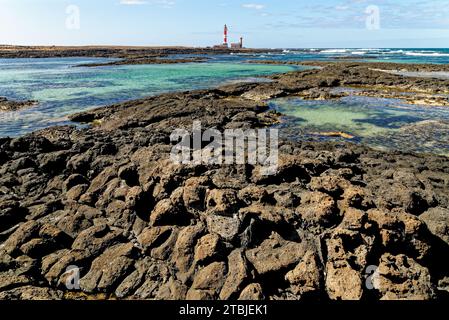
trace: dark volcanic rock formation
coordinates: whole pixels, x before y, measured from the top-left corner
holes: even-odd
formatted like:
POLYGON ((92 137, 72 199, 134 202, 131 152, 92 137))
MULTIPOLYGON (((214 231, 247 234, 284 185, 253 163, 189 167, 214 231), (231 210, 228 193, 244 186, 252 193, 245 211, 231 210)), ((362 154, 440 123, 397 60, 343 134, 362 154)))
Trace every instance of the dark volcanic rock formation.
MULTIPOLYGON (((75 298, 86 296, 149 299, 433 299, 447 297, 449 272, 448 257, 449 158, 435 156, 381 152, 350 144, 281 142, 278 171, 272 176, 261 176, 258 165, 178 165, 170 160, 170 135, 176 128, 192 128, 192 121, 199 120, 209 128, 255 128, 269 125, 277 120, 276 114, 268 112, 264 99, 343 84, 381 84, 408 81, 397 76, 365 70, 360 66, 347 69, 333 66, 333 68, 274 76, 272 83, 240 84, 208 90, 168 94, 98 109, 73 116, 73 120, 96 123, 96 127, 80 130, 70 127, 55 127, 14 139, 0 138, 0 299, 75 298), (75 270, 79 270, 79 286, 71 286, 75 270)), ((425 80, 418 84, 422 87, 435 86, 425 80)), ((448 90, 447 81, 439 84, 440 90, 448 90)))
POLYGON ((16 101, 8 100, 8 99, 4 97, 0 97, 0 112, 18 111, 19 110, 30 107, 38 103, 37 102, 37 101, 30 100, 22 101, 16 101))
POLYGON ((264 49, 219 49, 205 48, 183 47, 137 47, 133 46, 129 47, 123 46, 80 46, 76 47, 61 46, 4 46, 0 45, 0 58, 33 58, 74 57, 90 57, 113 58, 132 59, 153 58, 164 57, 175 54, 228 54, 234 52, 256 53, 279 52, 282 50, 264 49))

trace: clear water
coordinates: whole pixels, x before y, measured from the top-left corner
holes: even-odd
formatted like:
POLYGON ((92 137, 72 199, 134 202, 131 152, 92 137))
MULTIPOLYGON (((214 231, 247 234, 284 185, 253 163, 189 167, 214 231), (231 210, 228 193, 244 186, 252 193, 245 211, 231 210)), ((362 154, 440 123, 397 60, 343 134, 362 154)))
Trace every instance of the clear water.
POLYGON ((327 140, 339 141, 343 140, 366 144, 376 148, 412 152, 426 152, 449 156, 449 107, 439 107, 412 106, 395 99, 384 99, 355 96, 350 96, 334 101, 319 101, 303 100, 299 98, 286 98, 273 100, 270 106, 286 115, 283 122, 280 126, 284 135, 289 139, 320 141, 327 140), (328 137, 329 132, 340 132, 352 135, 353 139, 338 137, 328 137))
POLYGON ((36 100, 40 103, 35 107, 17 112, 0 113, 0 136, 16 136, 53 125, 68 124, 67 115, 92 108, 171 91, 189 90, 214 86, 230 81, 241 80, 261 76, 298 69, 291 66, 286 66, 233 63, 227 63, 220 61, 210 63, 162 65, 138 65, 86 68, 73 67, 78 64, 107 61, 103 59, 69 58, 56 58, 54 59, 0 59, 0 96, 18 100, 26 99, 36 100))
MULTIPOLYGON (((53 125, 68 124, 67 115, 92 108, 171 91, 199 89, 237 81, 260 81, 260 76, 294 70, 293 66, 246 64, 247 60, 305 61, 316 60, 327 61, 342 60, 445 64, 449 63, 449 49, 289 49, 279 53, 243 54, 208 56, 211 62, 198 64, 117 66, 93 68, 74 68, 79 63, 111 61, 106 59, 81 58, 33 59, 0 59, 0 95, 12 99, 31 99, 40 101, 36 107, 18 112, 0 113, 0 136, 16 136, 53 125)), ((338 102, 325 102, 293 100, 288 102, 276 101, 276 107, 291 116, 285 131, 294 138, 300 137, 311 139, 333 139, 310 134, 316 131, 339 131, 351 133, 356 137, 351 141, 367 143, 376 147, 415 151, 428 151, 447 155, 449 136, 447 108, 411 107, 392 100, 351 97, 338 102)), ((447 73, 438 73, 409 75, 446 78, 447 73)))

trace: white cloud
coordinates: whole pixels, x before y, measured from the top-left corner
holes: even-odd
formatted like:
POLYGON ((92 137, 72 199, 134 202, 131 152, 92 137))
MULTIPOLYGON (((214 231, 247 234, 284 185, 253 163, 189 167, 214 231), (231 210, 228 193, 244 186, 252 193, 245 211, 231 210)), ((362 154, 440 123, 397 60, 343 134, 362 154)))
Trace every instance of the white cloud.
POLYGON ((248 9, 261 10, 265 8, 266 6, 262 4, 253 3, 249 3, 247 4, 243 4, 242 7, 248 9))
POLYGON ((120 4, 125 5, 142 5, 149 4, 158 5, 164 8, 172 8, 176 3, 176 1, 174 0, 148 0, 150 1, 142 0, 120 0, 120 4))
POLYGON ((141 5, 146 4, 149 2, 142 0, 121 0, 120 3, 120 4, 125 5, 141 5))

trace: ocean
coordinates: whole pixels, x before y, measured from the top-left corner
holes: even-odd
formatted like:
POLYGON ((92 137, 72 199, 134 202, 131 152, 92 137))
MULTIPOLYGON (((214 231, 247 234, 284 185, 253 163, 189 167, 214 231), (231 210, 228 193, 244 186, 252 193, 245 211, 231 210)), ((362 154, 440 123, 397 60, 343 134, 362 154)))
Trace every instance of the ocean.
POLYGON ((234 63, 215 61, 210 63, 188 64, 140 65, 111 66, 90 68, 86 67, 76 67, 76 65, 95 62, 105 62, 110 60, 100 59, 72 58, 51 58, 47 59, 0 59, 0 97, 6 97, 12 100, 36 100, 40 103, 34 107, 16 112, 0 113, 0 137, 8 136, 13 137, 18 136, 54 125, 62 125, 71 124, 67 119, 68 115, 93 108, 168 92, 198 89, 213 87, 230 81, 257 81, 257 77, 291 71, 299 68, 291 66, 234 63))
MULTIPOLYGON (((262 76, 302 69, 296 66, 252 64, 244 63, 249 60, 258 61, 268 60, 285 61, 354 61, 449 64, 449 49, 348 49, 286 49, 279 53, 241 54, 207 56, 210 60, 206 63, 113 66, 89 68, 76 66, 80 64, 106 62, 110 59, 84 58, 14 59, 0 59, 0 97, 16 100, 36 100, 40 103, 32 108, 16 112, 0 113, 0 137, 14 137, 54 125, 72 124, 66 117, 71 114, 97 107, 169 92, 207 88, 238 81, 257 81, 262 76)), ((284 129, 291 136, 304 139, 318 139, 313 133, 319 131, 342 131, 354 133, 356 137, 353 141, 381 148, 449 154, 449 108, 430 108, 423 106, 407 106, 396 100, 350 97, 337 102, 322 102, 293 99, 277 100, 272 102, 272 107, 286 114, 289 118, 284 129), (425 140, 418 149, 416 144, 410 144, 409 132, 427 132, 425 140)), ((449 78, 449 73, 439 72, 439 78, 449 78)))

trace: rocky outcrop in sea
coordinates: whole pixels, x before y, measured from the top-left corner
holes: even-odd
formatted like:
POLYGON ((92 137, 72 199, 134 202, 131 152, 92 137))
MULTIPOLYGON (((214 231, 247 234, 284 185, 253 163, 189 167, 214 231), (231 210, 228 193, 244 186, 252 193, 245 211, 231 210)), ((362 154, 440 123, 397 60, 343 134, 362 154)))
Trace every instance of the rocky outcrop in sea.
POLYGON ((28 108, 37 104, 37 101, 32 100, 18 101, 10 100, 4 97, 0 97, 0 112, 6 112, 17 111, 23 109, 28 108))

